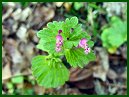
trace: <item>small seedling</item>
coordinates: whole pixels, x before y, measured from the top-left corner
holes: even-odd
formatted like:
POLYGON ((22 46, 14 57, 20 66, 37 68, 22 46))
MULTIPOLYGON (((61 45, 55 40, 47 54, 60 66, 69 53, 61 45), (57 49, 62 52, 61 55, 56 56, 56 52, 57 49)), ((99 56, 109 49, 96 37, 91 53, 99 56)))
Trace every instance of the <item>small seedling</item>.
POLYGON ((37 48, 42 50, 48 52, 48 55, 39 55, 33 58, 32 61, 32 72, 36 79, 39 85, 43 86, 46 88, 54 88, 64 84, 65 82, 69 80, 69 71, 62 62, 61 58, 62 56, 66 57, 67 62, 73 67, 80 67, 82 68, 91 61, 95 60, 95 55, 92 49, 91 49, 95 43, 89 39, 91 39, 90 35, 87 34, 87 32, 84 32, 81 27, 83 25, 79 24, 78 23, 78 19, 77 17, 73 17, 69 19, 68 18, 64 21, 56 22, 58 21, 51 22, 47 24, 47 28, 44 28, 38 32, 37 31, 37 35, 40 39, 39 44, 38 42, 37 48))
POLYGON ((127 21, 123 21, 119 18, 115 16, 111 18, 110 27, 105 28, 102 33, 101 36, 103 46, 107 49, 110 54, 111 52, 111 54, 116 52, 117 51, 117 47, 118 49, 123 43, 127 41, 127 21))

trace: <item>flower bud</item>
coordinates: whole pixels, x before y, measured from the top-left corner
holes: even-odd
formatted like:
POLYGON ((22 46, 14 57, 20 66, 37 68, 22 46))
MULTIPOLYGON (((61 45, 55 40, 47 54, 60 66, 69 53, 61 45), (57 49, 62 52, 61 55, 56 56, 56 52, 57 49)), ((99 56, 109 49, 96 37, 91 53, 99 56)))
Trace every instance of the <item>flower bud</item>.
POLYGON ((90 48, 88 48, 90 47, 86 48, 84 52, 87 54, 90 53, 90 48))
POLYGON ((60 30, 59 29, 58 34, 62 33, 62 30, 60 30))

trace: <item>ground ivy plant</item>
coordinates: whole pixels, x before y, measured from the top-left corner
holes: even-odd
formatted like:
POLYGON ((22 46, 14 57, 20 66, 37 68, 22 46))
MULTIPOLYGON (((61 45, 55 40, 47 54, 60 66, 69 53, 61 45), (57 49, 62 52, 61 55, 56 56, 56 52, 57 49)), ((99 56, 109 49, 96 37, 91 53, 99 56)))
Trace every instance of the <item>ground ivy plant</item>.
POLYGON ((38 32, 37 31, 37 36, 40 38, 37 48, 42 50, 48 52, 48 55, 39 55, 33 58, 32 61, 32 72, 37 81, 39 85, 43 86, 46 88, 54 88, 64 84, 65 82, 69 80, 69 71, 62 62, 61 58, 62 56, 66 57, 68 63, 73 67, 78 67, 82 68, 91 61, 95 60, 95 55, 92 49, 91 48, 93 47, 94 43, 91 39, 90 35, 82 30, 81 24, 78 24, 78 18, 76 17, 71 17, 73 18, 68 18, 64 21, 58 21, 60 22, 55 21, 51 22, 48 23, 46 28, 44 28, 38 32))

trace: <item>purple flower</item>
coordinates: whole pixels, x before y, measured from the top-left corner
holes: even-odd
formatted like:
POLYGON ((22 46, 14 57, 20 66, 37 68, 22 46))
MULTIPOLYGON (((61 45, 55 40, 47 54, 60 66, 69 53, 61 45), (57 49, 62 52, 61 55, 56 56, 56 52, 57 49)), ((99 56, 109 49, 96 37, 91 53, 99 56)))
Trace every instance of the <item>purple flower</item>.
POLYGON ((88 43, 87 45, 87 41, 84 37, 83 39, 81 39, 79 43, 79 47, 81 47, 85 49, 86 47, 87 49, 88 43))
POLYGON ((63 31, 61 29, 60 31, 59 29, 58 34, 56 37, 56 46, 55 50, 58 52, 62 51, 61 50, 61 46, 63 45, 63 37, 59 34, 63 31))
POLYGON ((89 48, 87 43, 87 39, 84 38, 80 40, 78 47, 80 48, 80 47, 84 49, 86 50, 84 51, 86 54, 90 53, 90 48, 89 48))
POLYGON ((63 42, 63 40, 62 36, 58 34, 56 37, 56 42, 63 42))

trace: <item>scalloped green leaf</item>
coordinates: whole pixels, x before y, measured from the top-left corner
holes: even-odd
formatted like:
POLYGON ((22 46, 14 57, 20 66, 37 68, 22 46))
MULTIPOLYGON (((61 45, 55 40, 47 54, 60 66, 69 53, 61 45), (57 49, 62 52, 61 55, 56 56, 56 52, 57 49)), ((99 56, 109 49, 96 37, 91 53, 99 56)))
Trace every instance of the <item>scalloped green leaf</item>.
POLYGON ((104 29, 101 35, 102 42, 104 47, 108 49, 109 53, 115 53, 118 47, 120 47, 126 40, 127 42, 127 22, 125 21, 123 21, 119 18, 114 16, 114 17, 111 18, 110 26, 111 24, 111 26, 107 28, 104 29))
POLYGON ((56 35, 58 34, 58 30, 62 29, 62 26, 63 22, 59 22, 53 21, 55 22, 51 22, 47 24, 48 28, 44 28, 44 29, 39 31, 38 33, 37 31, 37 35, 40 39, 39 42, 37 46, 37 48, 43 50, 43 51, 47 51, 49 53, 55 53, 56 39, 56 35))
POLYGON ((55 46, 56 42, 55 37, 57 36, 50 34, 49 36, 48 33, 44 33, 44 31, 40 31, 45 34, 41 36, 43 37, 40 39, 38 44, 37 47, 38 48, 44 51, 46 51, 50 53, 54 53, 55 51, 55 46))
POLYGON ((72 41, 81 40, 79 39, 86 38, 88 40, 90 40, 91 39, 90 34, 89 36, 87 32, 83 32, 82 30, 82 26, 83 25, 80 24, 76 25, 73 29, 73 31, 70 35, 70 39, 68 40, 72 41))
POLYGON ((80 40, 79 39, 77 40, 69 40, 65 41, 63 45, 65 49, 71 49, 73 46, 76 47, 78 46, 80 40))
POLYGON ((63 33, 61 34, 65 37, 68 38, 70 36, 70 32, 71 28, 77 27, 76 26, 78 23, 78 18, 76 17, 71 17, 73 18, 68 19, 70 18, 67 18, 62 26, 63 33))
POLYGON ((84 49, 79 48, 75 48, 73 49, 69 49, 65 50, 65 54, 67 61, 67 63, 68 61, 70 65, 74 67, 78 67, 78 66, 82 68, 86 65, 91 61, 95 60, 95 55, 92 51, 88 54, 86 54, 84 53, 84 49))
POLYGON ((76 26, 72 28, 74 30, 70 33, 69 38, 69 39, 64 42, 64 48, 69 49, 71 49, 73 46, 76 47, 78 46, 80 39, 85 38, 88 40, 90 40, 91 39, 90 34, 89 36, 86 32, 82 32, 82 26, 81 28, 82 25, 81 24, 77 24, 76 26))
POLYGON ((62 28, 64 21, 59 22, 55 21, 51 22, 50 21, 47 25, 48 29, 49 29, 55 33, 56 35, 58 32, 58 30, 62 29, 62 28))
POLYGON ((44 86, 46 88, 53 88, 63 85, 65 82, 66 81, 69 79, 69 72, 67 68, 65 67, 63 63, 59 61, 61 59, 47 59, 47 57, 46 56, 42 56, 41 55, 34 57, 32 60, 32 72, 37 81, 40 86, 44 86))
POLYGON ((68 17, 65 21, 65 24, 67 24, 67 26, 71 28, 75 27, 78 23, 78 18, 77 17, 73 17, 69 19, 68 17))

